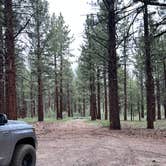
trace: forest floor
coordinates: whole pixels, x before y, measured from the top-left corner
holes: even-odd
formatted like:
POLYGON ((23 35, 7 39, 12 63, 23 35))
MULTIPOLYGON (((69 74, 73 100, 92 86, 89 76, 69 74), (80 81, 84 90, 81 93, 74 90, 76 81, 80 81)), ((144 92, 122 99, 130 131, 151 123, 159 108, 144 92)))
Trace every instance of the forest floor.
POLYGON ((89 123, 85 120, 72 120, 64 122, 48 123, 44 122, 40 122, 34 123, 38 139, 37 162, 37 166, 166 166, 166 130, 164 129, 149 130, 141 128, 133 128, 127 124, 123 124, 123 127, 121 131, 112 131, 105 127, 103 127, 98 123, 89 123))

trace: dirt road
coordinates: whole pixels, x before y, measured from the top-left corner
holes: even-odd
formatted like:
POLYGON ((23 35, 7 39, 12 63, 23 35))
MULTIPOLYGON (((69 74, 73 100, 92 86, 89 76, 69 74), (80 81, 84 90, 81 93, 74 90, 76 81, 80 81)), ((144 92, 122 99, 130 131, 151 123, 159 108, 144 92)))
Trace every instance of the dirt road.
POLYGON ((139 137, 139 135, 135 135, 133 134, 129 135, 123 131, 111 131, 108 129, 93 125, 83 121, 84 120, 73 120, 73 121, 62 123, 39 123, 35 124, 37 132, 39 144, 37 155, 37 166, 166 166, 166 137, 159 138, 139 137))

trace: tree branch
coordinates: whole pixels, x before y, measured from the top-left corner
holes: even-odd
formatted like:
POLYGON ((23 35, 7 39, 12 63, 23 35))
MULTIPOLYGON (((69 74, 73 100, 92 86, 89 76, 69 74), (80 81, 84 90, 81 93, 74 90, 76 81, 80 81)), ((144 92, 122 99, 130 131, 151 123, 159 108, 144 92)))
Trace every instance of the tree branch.
POLYGON ((32 17, 31 15, 31 18, 28 19, 24 26, 21 27, 19 31, 15 34, 14 39, 18 37, 21 32, 26 28, 30 21, 32 17))
POLYGON ((154 36, 154 38, 157 38, 161 36, 166 33, 166 29, 165 31, 163 31, 160 33, 154 36))

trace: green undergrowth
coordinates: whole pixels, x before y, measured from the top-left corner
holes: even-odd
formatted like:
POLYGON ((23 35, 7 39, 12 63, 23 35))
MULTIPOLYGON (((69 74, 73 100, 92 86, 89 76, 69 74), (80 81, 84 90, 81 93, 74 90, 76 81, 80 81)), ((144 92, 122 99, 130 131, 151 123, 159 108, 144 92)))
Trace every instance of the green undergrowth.
MULTIPOLYGON (((99 120, 91 121, 89 117, 81 117, 77 116, 75 117, 64 117, 64 119, 60 120, 56 120, 56 118, 52 117, 46 117, 44 120, 44 122, 49 123, 61 123, 70 121, 80 119, 80 120, 84 120, 87 123, 98 126, 104 127, 108 127, 110 126, 110 122, 107 120, 99 120)), ((122 128, 145 128, 147 127, 147 123, 145 119, 140 121, 137 120, 133 121, 127 120, 129 121, 125 121, 121 120, 121 124, 122 128)), ((158 120, 156 122, 155 120, 154 126, 155 124, 155 129, 166 129, 166 120, 158 120)), ((29 118, 21 119, 18 120, 24 121, 28 123, 34 123, 38 121, 37 117, 33 118, 29 118)))
MULTIPOLYGON (((146 128, 147 126, 147 124, 146 120, 138 121, 125 121, 121 120, 121 124, 122 128, 146 128)), ((86 122, 87 123, 103 127, 108 127, 110 126, 110 122, 107 120, 100 120, 92 121, 89 119, 87 119, 86 122)), ((166 129, 166 120, 158 120, 156 122, 155 120, 154 126, 155 124, 155 129, 166 129)))
POLYGON ((159 120, 155 122, 155 128, 158 129, 158 128, 161 129, 166 129, 166 119, 164 120, 159 120))
MULTIPOLYGON (((49 123, 57 123, 62 122, 60 123, 67 122, 73 120, 73 118, 65 117, 64 119, 58 120, 56 118, 50 117, 46 117, 45 119, 44 117, 44 122, 49 123)), ((38 121, 37 117, 33 118, 28 118, 20 119, 18 120, 24 121, 28 123, 34 123, 38 122, 38 121)))
POLYGON ((32 118, 26 117, 28 118, 21 118, 17 120, 23 121, 29 123, 33 123, 37 122, 37 118, 36 117, 32 118))
MULTIPOLYGON (((121 123, 123 128, 124 127, 139 128, 146 128, 147 126, 147 121, 145 120, 141 120, 143 121, 122 121, 121 123)), ((154 122, 154 128, 157 129, 166 129, 166 120, 158 120, 154 122)))
POLYGON ((98 126, 107 127, 109 126, 109 121, 103 120, 90 120, 90 118, 89 118, 85 120, 86 123, 91 124, 98 126))

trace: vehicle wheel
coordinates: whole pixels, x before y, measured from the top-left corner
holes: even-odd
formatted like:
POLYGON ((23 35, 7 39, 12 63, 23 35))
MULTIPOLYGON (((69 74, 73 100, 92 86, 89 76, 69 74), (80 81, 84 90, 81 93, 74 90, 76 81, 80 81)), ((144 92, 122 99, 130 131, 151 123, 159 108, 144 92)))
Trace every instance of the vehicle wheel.
POLYGON ((13 158, 11 164, 11 166, 35 166, 36 164, 36 152, 34 147, 30 145, 22 144, 23 145, 18 145, 16 148, 15 153, 14 151, 13 158))

